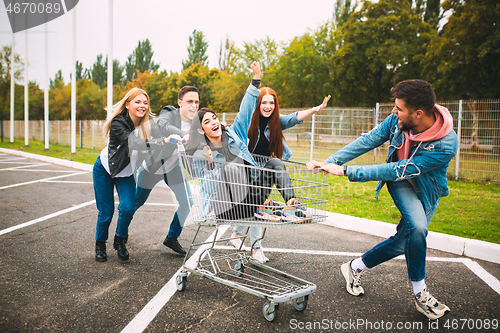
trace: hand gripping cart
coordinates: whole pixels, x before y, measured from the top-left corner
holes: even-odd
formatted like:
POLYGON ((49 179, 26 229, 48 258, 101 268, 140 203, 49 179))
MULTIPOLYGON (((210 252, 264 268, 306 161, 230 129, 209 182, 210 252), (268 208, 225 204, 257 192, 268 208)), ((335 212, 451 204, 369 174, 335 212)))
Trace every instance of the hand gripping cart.
POLYGON ((305 164, 283 161, 286 170, 270 170, 267 164, 272 163, 271 158, 253 155, 259 167, 244 164, 243 161, 227 163, 189 156, 180 147, 179 152, 179 160, 183 169, 184 181, 191 206, 191 217, 198 227, 184 260, 181 272, 175 277, 178 291, 185 291, 187 278, 190 273, 216 281, 225 285, 265 299, 263 310, 264 317, 270 322, 276 318, 279 304, 291 300, 296 310, 303 311, 307 306, 308 296, 316 291, 315 284, 273 268, 256 260, 240 249, 231 253, 216 244, 229 242, 235 238, 223 238, 224 232, 231 226, 243 226, 246 231, 236 238, 243 243, 249 235, 249 227, 263 227, 261 239, 264 237, 266 228, 284 228, 324 221, 324 206, 326 202, 325 177, 324 173, 306 169, 305 164), (250 198, 255 197, 262 201, 263 196, 272 200, 268 204, 273 213, 268 221, 254 216, 256 206, 250 198), (284 213, 288 208, 281 194, 291 190, 295 198, 299 200, 303 210, 299 217, 284 213), (201 227, 216 228, 210 239, 200 242, 196 240, 201 227), (270 186, 269 183, 275 183, 279 180, 290 180, 287 188, 270 186), (195 253, 188 264, 187 258, 191 252, 195 253))

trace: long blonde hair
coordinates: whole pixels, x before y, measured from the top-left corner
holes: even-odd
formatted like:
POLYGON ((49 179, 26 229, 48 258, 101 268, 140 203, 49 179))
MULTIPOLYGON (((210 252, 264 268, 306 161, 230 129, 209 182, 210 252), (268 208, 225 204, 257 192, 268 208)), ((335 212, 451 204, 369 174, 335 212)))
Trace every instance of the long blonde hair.
POLYGON ((117 115, 122 114, 128 113, 128 109, 126 108, 126 104, 132 101, 136 97, 141 94, 145 96, 148 102, 148 112, 140 119, 139 124, 139 137, 142 139, 149 139, 151 131, 151 126, 149 120, 154 114, 150 111, 150 103, 148 94, 142 89, 138 88, 133 88, 128 91, 122 99, 114 105, 112 107, 112 112, 108 116, 103 126, 103 132, 106 137, 109 137, 110 126, 111 122, 117 115))

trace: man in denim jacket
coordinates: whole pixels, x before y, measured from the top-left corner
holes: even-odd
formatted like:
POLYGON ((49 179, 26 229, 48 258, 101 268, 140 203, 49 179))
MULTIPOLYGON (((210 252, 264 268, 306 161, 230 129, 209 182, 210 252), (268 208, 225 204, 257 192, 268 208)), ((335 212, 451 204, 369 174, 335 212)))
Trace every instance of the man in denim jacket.
POLYGON ((447 109, 435 103, 435 95, 431 85, 427 81, 417 80, 405 80, 390 90, 395 100, 395 106, 390 116, 369 132, 329 157, 325 162, 310 161, 307 166, 311 169, 318 167, 336 176, 347 176, 350 181, 361 182, 379 180, 376 192, 377 197, 383 185, 387 184, 388 190, 395 204, 402 216, 395 235, 377 245, 360 257, 342 265, 341 270, 346 282, 347 291, 354 296, 362 295, 364 291, 360 284, 360 278, 365 268, 371 268, 404 253, 409 278, 414 288, 416 309, 431 319, 438 319, 450 310, 446 305, 438 301, 429 293, 425 284, 426 242, 427 228, 436 210, 440 198, 449 194, 446 175, 450 160, 455 156, 458 146, 458 138, 453 129, 453 118, 447 109), (386 164, 355 166, 341 166, 353 159, 383 144, 388 139, 390 143, 386 164))

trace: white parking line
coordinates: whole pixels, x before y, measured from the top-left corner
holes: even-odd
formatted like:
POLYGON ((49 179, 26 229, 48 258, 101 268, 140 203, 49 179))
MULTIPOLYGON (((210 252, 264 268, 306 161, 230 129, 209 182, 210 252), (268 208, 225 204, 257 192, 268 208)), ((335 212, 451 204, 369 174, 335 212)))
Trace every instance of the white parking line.
MULTIPOLYGON (((155 296, 132 320, 120 333, 139 333, 144 331, 177 290, 176 283, 176 278, 182 269, 181 267, 155 296)), ((455 258, 427 257, 427 261, 455 262, 462 263, 496 292, 500 295, 500 281, 483 268, 476 262, 468 258, 455 258)), ((263 248, 263 251, 268 252, 291 253, 317 255, 340 256, 357 257, 362 255, 362 253, 350 252, 322 251, 295 249, 263 248)), ((195 267, 197 259, 200 255, 200 253, 211 246, 211 244, 205 244, 198 249, 189 259, 186 263, 186 266, 195 267)), ((218 240, 231 225, 225 225, 219 227, 218 240)), ((232 246, 214 246, 218 249, 225 249, 234 250, 232 246)), ((215 232, 204 242, 211 242, 215 234, 215 232)), ((405 260, 404 254, 395 258, 396 259, 405 260)))
POLYGON ((44 163, 42 164, 34 164, 21 166, 15 167, 6 168, 0 169, 0 171, 4 171, 17 170, 25 168, 29 168, 33 167, 42 166, 48 165, 48 163, 44 163))
MULTIPOLYGON (((136 333, 143 332, 177 290, 176 283, 176 276, 180 273, 182 268, 179 269, 157 294, 146 305, 132 320, 121 332, 124 333, 136 333)), ((209 248, 212 244, 206 244, 199 247, 197 251, 187 260, 186 265, 192 267, 196 267, 196 262, 202 252, 209 248)), ((221 238, 225 231, 229 229, 230 225, 224 225, 219 227, 219 230, 217 234, 217 240, 221 238)), ((214 231, 205 242, 212 242, 217 231, 214 231)))
POLYGON ((25 160, 28 158, 22 157, 17 157, 15 158, 10 158, 0 159, 0 161, 4 162, 9 161, 16 161, 21 160, 25 160))
MULTIPOLYGON (((489 286, 500 295, 500 281, 488 272, 476 262, 468 258, 455 258, 433 257, 427 257, 426 261, 452 262, 463 263, 468 268, 489 286)), ((345 252, 323 251, 310 250, 292 249, 268 248, 263 248, 263 251, 268 252, 293 253, 300 254, 325 255, 334 256, 346 256, 359 257, 364 253, 345 252)), ((232 246, 215 246, 215 248, 222 249, 234 249, 232 246)), ((393 259, 405 260, 405 255, 399 256, 393 259)))
POLYGON ((40 179, 33 181, 23 183, 13 184, 1 187, 0 186, 0 190, 5 189, 16 187, 20 186, 27 185, 35 183, 42 182, 55 179, 59 179, 60 178, 74 176, 83 174, 87 174, 88 172, 84 171, 86 172, 79 172, 71 174, 53 177, 48 178, 40 179))
POLYGON ((20 167, 18 168, 12 168, 0 169, 0 171, 13 171, 32 172, 42 172, 61 173, 72 173, 75 171, 69 170, 60 170, 42 169, 19 169, 20 167))
POLYGON ((21 224, 5 229, 0 231, 0 236, 19 229, 38 223, 63 214, 82 208, 95 203, 95 200, 91 200, 82 204, 69 208, 50 214, 21 224))
POLYGON ((73 181, 55 180, 49 180, 45 181, 42 182, 46 183, 62 183, 79 184, 93 184, 93 182, 91 181, 73 181))

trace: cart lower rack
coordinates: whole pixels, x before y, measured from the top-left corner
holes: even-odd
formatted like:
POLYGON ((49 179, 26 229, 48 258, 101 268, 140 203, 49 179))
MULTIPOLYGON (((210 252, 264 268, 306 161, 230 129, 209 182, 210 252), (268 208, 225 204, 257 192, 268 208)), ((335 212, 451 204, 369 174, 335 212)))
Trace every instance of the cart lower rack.
POLYGON ((185 291, 188 274, 194 274, 265 299, 262 311, 265 318, 269 321, 274 321, 280 304, 291 300, 296 310, 303 311, 307 306, 309 295, 316 291, 316 284, 271 267, 256 260, 240 249, 233 251, 222 250, 217 244, 224 244, 236 238, 224 237, 225 225, 242 226, 245 231, 237 238, 243 242, 249 237, 249 228, 262 227, 261 237, 253 242, 255 243, 263 239, 267 228, 285 228, 323 221, 326 217, 323 212, 326 201, 324 173, 308 170, 304 164, 280 160, 254 155, 253 157, 260 167, 245 165, 242 161, 220 162, 190 156, 181 151, 179 155, 187 191, 191 205, 191 217, 197 225, 197 230, 185 257, 181 272, 176 278, 177 290, 185 291), (215 236, 209 240, 201 242, 197 241, 200 229, 206 227, 215 228, 215 236), (197 249, 201 249, 194 265, 187 265, 187 257, 197 249), (300 207, 288 205, 290 195, 300 203, 300 207), (264 220, 261 215, 253 213, 258 209, 270 213, 264 220), (271 199, 264 204, 266 198, 271 199))

